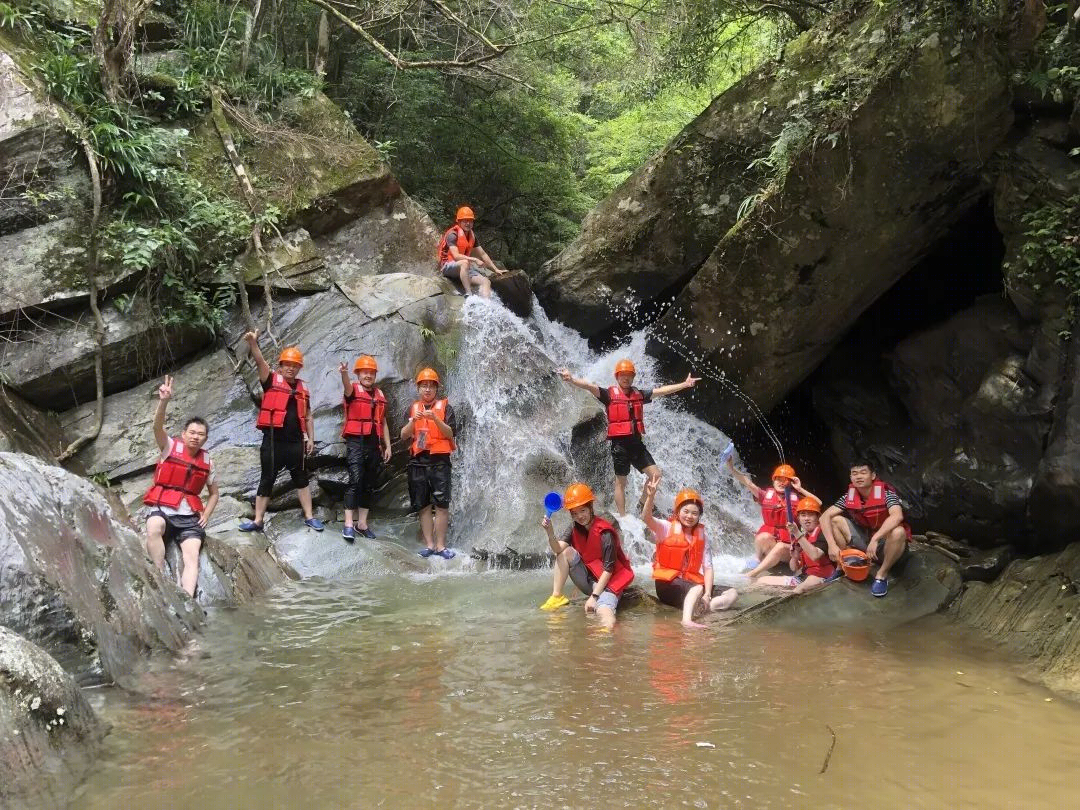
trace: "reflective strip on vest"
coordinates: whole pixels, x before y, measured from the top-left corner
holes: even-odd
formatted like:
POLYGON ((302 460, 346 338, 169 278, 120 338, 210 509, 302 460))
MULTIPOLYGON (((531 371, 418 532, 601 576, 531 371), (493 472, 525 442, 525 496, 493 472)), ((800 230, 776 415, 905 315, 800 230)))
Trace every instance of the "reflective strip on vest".
POLYGON ((791 500, 792 490, 785 490, 782 496, 773 487, 764 491, 761 503, 762 520, 765 525, 776 528, 787 527, 787 507, 784 499, 791 500))

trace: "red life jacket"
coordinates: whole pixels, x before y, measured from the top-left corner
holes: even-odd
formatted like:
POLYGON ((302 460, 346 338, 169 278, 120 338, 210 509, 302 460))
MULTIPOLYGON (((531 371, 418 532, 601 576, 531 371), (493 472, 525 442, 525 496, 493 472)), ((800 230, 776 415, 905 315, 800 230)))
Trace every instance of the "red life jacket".
MULTIPOLYGON (((433 420, 420 417, 414 423, 413 437, 410 452, 414 456, 426 450, 430 455, 450 455, 456 447, 454 440, 443 435, 433 420)), ((435 400, 429 408, 445 423, 447 403, 446 398, 435 400)), ((424 407, 422 401, 415 401, 410 409, 410 418, 419 416, 424 407)))
POLYGON ((456 248, 461 255, 469 257, 476 244, 475 232, 469 235, 456 223, 446 231, 439 242, 438 250, 439 268, 447 263, 455 260, 450 252, 447 240, 450 233, 457 233, 456 248))
POLYGON ((768 526, 775 528, 785 528, 789 521, 789 511, 784 499, 787 497, 790 507, 790 516, 794 522, 796 505, 800 497, 790 485, 781 493, 771 487, 763 491, 762 498, 760 503, 763 523, 768 526))
POLYGON ((302 381, 297 378, 295 390, 279 372, 271 372, 271 386, 264 391, 256 425, 260 429, 273 428, 278 429, 283 427, 289 399, 295 395, 297 402, 297 413, 302 431, 306 431, 305 423, 309 405, 310 397, 308 390, 302 381))
POLYGON ((704 584, 703 563, 706 545, 705 527, 699 522, 691 532, 688 539, 684 528, 679 520, 674 519, 669 522, 668 535, 657 544, 653 567, 653 578, 667 583, 680 576, 693 583, 704 584))
POLYGON ((630 436, 634 434, 636 425, 636 432, 640 435, 645 435, 645 429, 643 419, 643 394, 634 387, 629 395, 624 394, 620 386, 613 386, 608 389, 609 402, 607 408, 608 429, 607 438, 630 436))
MULTIPOLYGON (((816 560, 812 560, 799 543, 798 549, 799 555, 798 562, 805 576, 817 576, 824 579, 832 575, 835 570, 835 565, 829 557, 828 553, 824 553, 816 560)), ((820 525, 806 537, 807 542, 814 544, 820 536, 821 530, 820 525)))
POLYGON ((605 531, 611 531, 615 537, 616 549, 616 558, 613 573, 605 588, 619 595, 634 578, 634 572, 622 549, 618 533, 610 523, 598 517, 594 517, 592 522, 587 530, 576 523, 572 525, 571 544, 579 554, 583 563, 597 581, 604 572, 602 554, 601 534, 605 531))
POLYGON ((373 392, 368 392, 358 383, 353 382, 352 399, 345 400, 345 420, 342 436, 360 436, 379 435, 385 416, 387 401, 380 389, 374 387, 373 392))
MULTIPOLYGON (((849 517, 856 523, 871 530, 876 530, 884 523, 888 516, 888 508, 886 504, 886 493, 896 493, 895 489, 890 485, 876 478, 871 485, 870 494, 865 500, 854 486, 850 486, 844 500, 844 507, 849 517)), ((906 520, 902 525, 907 529, 906 520)))
POLYGON ((204 509, 200 496, 210 474, 210 463, 204 450, 200 450, 197 456, 188 455, 182 441, 172 437, 168 456, 157 463, 152 486, 143 498, 144 504, 152 506, 164 506, 176 510, 185 499, 194 513, 201 513, 204 509))

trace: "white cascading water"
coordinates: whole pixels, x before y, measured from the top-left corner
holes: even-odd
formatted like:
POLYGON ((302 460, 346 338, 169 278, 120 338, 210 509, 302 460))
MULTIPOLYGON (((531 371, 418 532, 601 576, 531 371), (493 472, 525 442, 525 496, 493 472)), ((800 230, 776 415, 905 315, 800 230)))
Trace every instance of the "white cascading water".
MULTIPOLYGON (((636 384, 641 390, 677 381, 658 377, 654 360, 645 353, 646 331, 638 331, 615 350, 601 355, 590 350, 586 341, 567 327, 550 321, 535 301, 532 316, 524 321, 498 303, 473 296, 465 302, 460 353, 453 364, 448 395, 462 422, 460 449, 455 456, 452 508, 452 542, 459 547, 500 551, 508 546, 521 552, 547 549, 540 523, 544 494, 580 479, 594 488, 601 512, 613 512, 613 473, 600 405, 592 396, 559 379, 555 370, 565 365, 576 376, 603 386, 612 385, 615 361, 628 356, 638 368, 636 384), (574 427, 580 426, 572 448, 574 427)), ((682 398, 699 395, 694 390, 658 399, 645 407, 646 444, 664 474, 656 506, 666 515, 679 488, 690 486, 700 491, 705 501, 704 521, 712 539, 718 571, 734 571, 741 567, 758 521, 754 503, 717 461, 729 438, 721 431, 685 411, 682 398)), ((644 537, 645 528, 636 511, 644 477, 631 469, 625 501, 633 515, 620 519, 624 545, 635 565, 646 565, 654 548, 644 537)), ((569 519, 565 511, 555 517, 557 531, 564 531, 569 519)))

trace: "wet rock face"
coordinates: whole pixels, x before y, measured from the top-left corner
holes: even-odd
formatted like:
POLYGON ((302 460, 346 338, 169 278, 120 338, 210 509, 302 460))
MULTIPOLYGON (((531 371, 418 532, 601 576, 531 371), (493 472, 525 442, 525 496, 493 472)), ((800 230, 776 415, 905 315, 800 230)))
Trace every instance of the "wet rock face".
POLYGON ((26 453, 50 462, 54 460, 61 450, 62 440, 59 424, 54 414, 43 412, 23 400, 6 386, 0 384, 0 452, 13 452, 26 453))
POLYGON ((1050 688, 1080 697, 1080 596, 1076 587, 1080 579, 1080 543, 1073 543, 1062 552, 1013 562, 993 583, 969 582, 949 613, 956 618, 990 634, 995 642, 1029 659, 1031 672, 1050 688))
POLYGON ((177 589, 163 580, 146 557, 140 535, 119 521, 104 497, 86 480, 25 455, 0 452, 0 485, 6 496, 0 503, 0 623, 49 650, 82 680, 112 680, 125 683, 150 649, 179 650, 202 620, 201 609, 186 602, 177 589))
POLYGON ((72 677, 45 651, 0 625, 0 807, 60 807, 65 805, 71 791, 88 772, 106 729, 98 720, 72 677))

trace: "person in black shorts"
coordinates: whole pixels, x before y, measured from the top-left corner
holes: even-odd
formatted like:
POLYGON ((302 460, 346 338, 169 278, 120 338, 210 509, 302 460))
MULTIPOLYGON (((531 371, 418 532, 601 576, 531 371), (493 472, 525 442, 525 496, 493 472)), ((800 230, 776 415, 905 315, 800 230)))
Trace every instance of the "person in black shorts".
POLYGON ((183 563, 181 586, 189 596, 194 596, 198 578, 199 556, 207 524, 218 502, 219 492, 215 480, 213 464, 203 447, 207 441, 208 429, 206 421, 199 417, 189 417, 179 438, 170 437, 164 427, 167 404, 173 393, 173 380, 168 375, 159 389, 153 424, 154 437, 160 453, 151 487, 143 498, 149 509, 145 526, 147 551, 156 566, 164 572, 166 543, 175 542, 179 546, 183 563), (204 487, 209 491, 209 497, 204 507, 201 496, 204 487))
POLYGON ((646 481, 660 482, 662 473, 644 444, 643 406, 656 398, 678 393, 694 386, 701 379, 688 375, 684 382, 641 391, 633 386, 636 370, 630 359, 621 359, 615 365, 615 377, 618 384, 605 389, 586 380, 575 378, 566 367, 556 372, 567 382, 593 394, 606 409, 608 421, 607 437, 610 441, 616 483, 614 497, 616 508, 619 514, 625 514, 625 487, 630 468, 633 467, 646 476, 646 481))
POLYGON ((307 526, 321 533, 325 525, 314 516, 305 457, 314 451, 314 423, 309 390, 298 375, 303 365, 303 354, 295 347, 287 347, 281 352, 276 370, 270 367, 259 348, 257 330, 243 335, 256 365, 263 393, 256 425, 263 433, 260 455, 261 476, 256 493, 254 519, 242 522, 238 530, 246 532, 261 531, 277 476, 283 470, 288 470, 297 493, 307 526))
POLYGON ((418 373, 416 381, 420 398, 413 403, 406 415, 406 423, 400 433, 401 439, 411 439, 408 478, 410 497, 413 510, 418 511, 425 547, 418 552, 421 557, 439 556, 449 560, 455 556, 454 551, 446 547, 448 528, 452 470, 450 458, 455 448, 456 419, 453 409, 445 398, 438 398, 439 376, 432 368, 425 368, 418 373))

